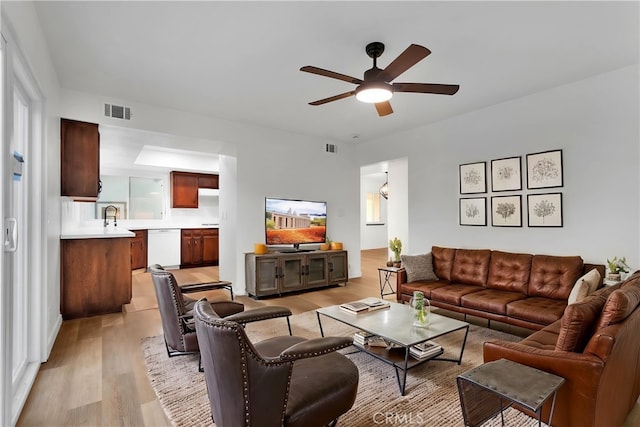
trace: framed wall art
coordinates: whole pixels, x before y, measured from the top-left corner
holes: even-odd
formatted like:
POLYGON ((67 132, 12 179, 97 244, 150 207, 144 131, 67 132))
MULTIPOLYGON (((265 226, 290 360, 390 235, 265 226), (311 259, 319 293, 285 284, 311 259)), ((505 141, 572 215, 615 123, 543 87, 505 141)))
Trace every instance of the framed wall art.
POLYGON ((486 162, 463 164, 459 166, 460 184, 460 194, 465 194, 486 193, 486 162))
POLYGON ((526 158, 527 168, 527 188, 531 189, 561 187, 563 186, 563 173, 562 150, 555 150, 538 153, 527 154, 526 158))
POLYGON ((562 202, 562 193, 549 193, 547 194, 527 194, 528 224, 529 227, 563 227, 562 202))
POLYGON ((460 225, 477 226, 487 226, 486 213, 486 200, 485 196, 480 198, 459 198, 459 221, 460 225))
POLYGON ((522 227, 521 195, 516 195, 514 196, 495 196, 491 198, 492 226, 497 227, 522 227))
POLYGON ((496 192, 522 189, 521 168, 521 156, 515 157, 492 160, 491 163, 491 183, 492 191, 496 192))

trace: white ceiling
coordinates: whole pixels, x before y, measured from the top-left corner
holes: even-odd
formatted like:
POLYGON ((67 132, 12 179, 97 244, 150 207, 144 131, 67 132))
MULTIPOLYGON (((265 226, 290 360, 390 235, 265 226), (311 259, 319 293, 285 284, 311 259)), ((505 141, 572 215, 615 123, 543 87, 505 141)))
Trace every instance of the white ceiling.
POLYGON ((186 111, 340 141, 364 141, 419 126, 619 68, 639 63, 639 2, 547 2, 421 1, 337 2, 72 2, 39 2, 36 6, 61 86, 65 88, 186 111), (301 66, 311 65, 358 77, 373 64, 363 49, 371 41, 382 41, 387 47, 378 64, 382 69, 412 42, 429 48, 433 53, 399 77, 395 81, 460 84, 460 91, 454 96, 397 93, 391 101, 395 114, 380 118, 372 105, 349 98, 313 108, 306 103, 354 89, 351 84, 298 71, 301 66))

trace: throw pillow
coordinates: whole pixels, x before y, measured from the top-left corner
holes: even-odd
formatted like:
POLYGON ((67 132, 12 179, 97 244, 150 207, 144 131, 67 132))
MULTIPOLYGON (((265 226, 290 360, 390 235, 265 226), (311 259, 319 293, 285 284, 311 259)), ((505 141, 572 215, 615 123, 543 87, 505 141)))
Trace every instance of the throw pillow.
POLYGON ((569 295, 568 300, 568 305, 573 304, 580 301, 592 293, 597 289, 601 277, 599 272, 595 269, 592 269, 584 275, 577 280, 572 289, 569 295))
POLYGON ((407 282, 424 281, 435 281, 439 279, 434 272, 433 265, 432 255, 430 252, 422 255, 401 255, 401 260, 407 275, 407 282))

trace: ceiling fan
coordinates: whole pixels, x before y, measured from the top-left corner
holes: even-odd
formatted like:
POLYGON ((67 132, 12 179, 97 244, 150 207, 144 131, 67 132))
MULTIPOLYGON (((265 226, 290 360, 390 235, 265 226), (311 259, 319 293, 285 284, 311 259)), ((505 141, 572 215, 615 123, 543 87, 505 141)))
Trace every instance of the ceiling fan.
POLYGON ((368 56, 373 59, 373 67, 365 71, 363 79, 357 78, 311 66, 305 66, 300 69, 301 71, 341 80, 358 85, 356 89, 351 91, 308 103, 315 106, 342 99, 355 95, 358 100, 369 103, 374 103, 379 116, 385 116, 393 113, 389 100, 395 92, 429 93, 434 94, 453 95, 458 91, 459 85, 424 83, 392 83, 390 82, 430 54, 430 50, 420 45, 412 44, 384 69, 378 69, 377 64, 377 59, 384 51, 385 45, 380 42, 368 43, 365 50, 368 56))

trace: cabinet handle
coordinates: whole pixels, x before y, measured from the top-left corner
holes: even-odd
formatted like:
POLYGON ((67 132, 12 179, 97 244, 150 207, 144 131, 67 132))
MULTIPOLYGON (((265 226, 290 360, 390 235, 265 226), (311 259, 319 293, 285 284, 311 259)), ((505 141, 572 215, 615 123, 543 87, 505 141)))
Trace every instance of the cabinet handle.
POLYGON ((333 263, 331 262, 328 263, 329 268, 329 272, 330 270, 332 273, 333 269, 333 263))

